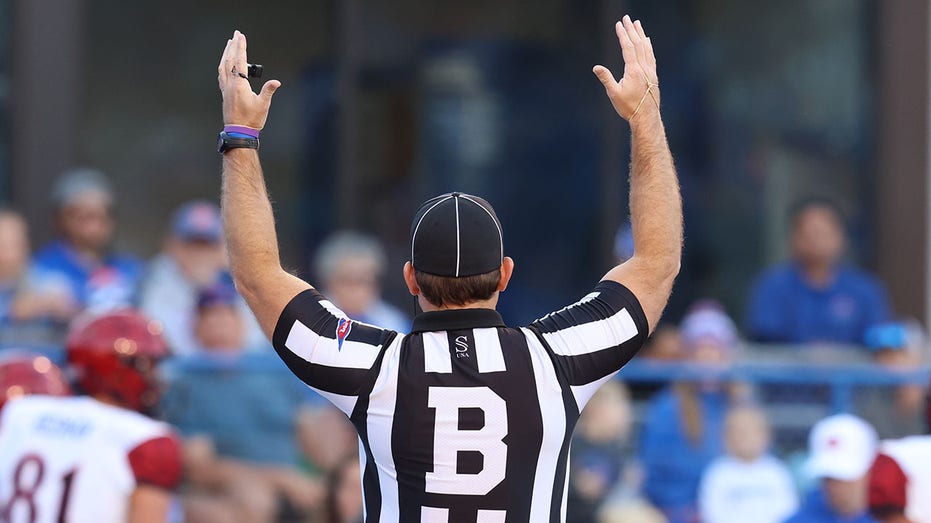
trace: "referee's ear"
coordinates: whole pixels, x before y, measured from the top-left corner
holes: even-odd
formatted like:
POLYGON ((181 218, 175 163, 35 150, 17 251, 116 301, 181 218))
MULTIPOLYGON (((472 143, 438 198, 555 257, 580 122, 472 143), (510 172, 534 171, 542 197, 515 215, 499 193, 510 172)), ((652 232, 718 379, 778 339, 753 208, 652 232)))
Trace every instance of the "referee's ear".
POLYGON ((497 289, 498 292, 503 292, 506 288, 512 275, 515 265, 514 261, 511 257, 505 256, 502 261, 499 281, 497 289))
POLYGON ((403 276, 407 286, 411 295, 415 296, 419 296, 421 292, 416 279, 415 271, 410 261, 405 263, 403 270, 403 276))

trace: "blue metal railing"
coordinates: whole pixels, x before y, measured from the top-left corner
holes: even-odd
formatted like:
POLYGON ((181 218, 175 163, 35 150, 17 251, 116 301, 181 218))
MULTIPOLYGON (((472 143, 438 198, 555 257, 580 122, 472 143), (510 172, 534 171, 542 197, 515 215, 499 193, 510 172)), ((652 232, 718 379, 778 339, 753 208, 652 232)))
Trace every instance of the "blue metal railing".
MULTIPOLYGON (((753 346, 744 352, 745 358, 727 366, 711 366, 679 361, 659 361, 638 357, 629 362, 618 375, 621 380, 631 384, 715 379, 726 381, 741 381, 753 384, 815 386, 827 386, 830 391, 830 407, 833 412, 852 411, 854 390, 859 387, 913 384, 927 385, 931 379, 931 366, 923 365, 912 368, 893 369, 873 363, 868 359, 869 353, 859 349, 824 352, 810 351, 803 347, 775 349, 753 346)), ((270 347, 267 351, 246 353, 238 357, 228 358, 206 357, 189 357, 173 358, 166 367, 169 375, 189 375, 203 372, 243 370, 289 374, 288 370, 270 347)), ((42 344, 29 346, 17 345, 0 346, 0 353, 12 348, 40 353, 60 364, 64 363, 64 353, 60 346, 42 344)))

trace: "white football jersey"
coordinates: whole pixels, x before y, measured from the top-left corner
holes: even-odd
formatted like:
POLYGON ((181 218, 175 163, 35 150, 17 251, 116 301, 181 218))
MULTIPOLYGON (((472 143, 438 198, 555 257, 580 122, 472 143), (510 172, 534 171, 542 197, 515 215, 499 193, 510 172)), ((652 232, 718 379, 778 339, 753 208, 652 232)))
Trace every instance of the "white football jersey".
POLYGON ((0 521, 7 523, 99 523, 122 522, 126 520, 129 499, 137 485, 144 483, 173 490, 180 478, 181 463, 179 443, 170 426, 129 410, 107 405, 88 397, 27 396, 7 403, 0 414, 0 521))

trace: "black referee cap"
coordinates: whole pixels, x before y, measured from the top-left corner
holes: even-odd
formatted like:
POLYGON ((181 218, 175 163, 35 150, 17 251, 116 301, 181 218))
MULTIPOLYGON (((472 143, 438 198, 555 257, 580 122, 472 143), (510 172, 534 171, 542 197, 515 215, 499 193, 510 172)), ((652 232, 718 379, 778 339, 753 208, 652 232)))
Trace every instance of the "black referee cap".
POLYGON ((482 198, 464 193, 454 192, 432 198, 421 205, 414 218, 411 230, 411 261, 414 268, 419 271, 439 276, 452 277, 464 277, 490 272, 500 267, 503 260, 503 242, 501 225, 491 205, 482 198))

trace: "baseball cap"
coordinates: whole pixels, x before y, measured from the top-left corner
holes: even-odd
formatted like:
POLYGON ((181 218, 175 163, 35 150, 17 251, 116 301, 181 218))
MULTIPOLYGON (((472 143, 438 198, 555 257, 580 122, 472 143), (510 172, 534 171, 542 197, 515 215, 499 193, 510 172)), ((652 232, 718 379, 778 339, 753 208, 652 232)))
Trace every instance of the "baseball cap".
POLYGON ((500 267, 503 260, 503 241, 501 225, 491 205, 482 198, 464 193, 453 192, 432 198, 422 204, 415 215, 411 230, 411 263, 416 270, 439 276, 450 277, 464 277, 491 272, 500 267))
POLYGON ((897 462, 888 455, 880 453, 873 464, 870 472, 869 495, 869 507, 872 512, 903 512, 907 504, 907 496, 908 478, 897 462))
POLYGON ((63 207, 71 203, 78 197, 87 193, 97 193, 101 195, 111 204, 113 199, 113 191, 109 181, 104 173, 96 169, 84 167, 69 169, 54 183, 50 192, 51 200, 56 207, 63 207))
POLYGON ((701 300, 690 307, 689 311, 683 319, 680 326, 680 335, 683 346, 690 350, 703 341, 711 342, 726 349, 733 350, 737 348, 738 340, 737 329, 733 321, 725 312, 719 303, 712 300, 701 300))
POLYGON ((864 343, 872 350, 892 349, 895 350, 905 348, 908 342, 908 335, 907 328, 904 324, 898 323, 886 323, 869 327, 864 334, 864 343))
POLYGON ((171 230, 173 235, 184 240, 193 241, 198 240, 212 242, 218 242, 222 235, 222 222, 219 208, 216 204, 202 200, 195 200, 184 204, 176 211, 173 217, 171 230))
POLYGON ((238 302, 238 294, 230 278, 222 275, 213 284, 200 290, 197 299, 197 306, 198 310, 216 306, 235 306, 238 302))
POLYGON ((877 454, 877 436, 875 430, 865 421, 855 416, 847 414, 839 414, 822 419, 812 429, 809 439, 809 458, 805 468, 815 478, 828 478, 849 481, 861 478, 868 472, 877 454))

